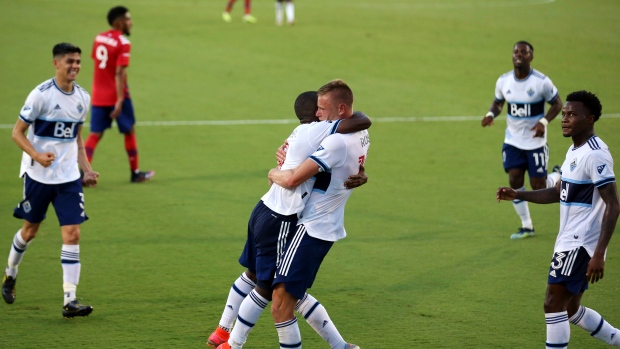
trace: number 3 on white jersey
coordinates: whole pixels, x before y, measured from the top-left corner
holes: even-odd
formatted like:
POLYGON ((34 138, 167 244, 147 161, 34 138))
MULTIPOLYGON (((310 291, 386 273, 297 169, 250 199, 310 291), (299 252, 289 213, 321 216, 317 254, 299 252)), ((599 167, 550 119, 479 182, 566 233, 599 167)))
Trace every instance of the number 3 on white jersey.
POLYGON ((96 49, 95 55, 96 57, 100 62, 98 66, 101 69, 105 69, 107 65, 108 56, 108 52, 107 48, 103 45, 99 45, 96 49))

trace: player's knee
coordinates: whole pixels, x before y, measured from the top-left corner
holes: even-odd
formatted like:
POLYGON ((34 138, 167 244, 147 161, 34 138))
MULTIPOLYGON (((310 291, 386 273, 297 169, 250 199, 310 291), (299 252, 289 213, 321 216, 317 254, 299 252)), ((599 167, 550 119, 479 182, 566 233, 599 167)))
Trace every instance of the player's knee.
POLYGON ((80 234, 79 225, 74 225, 70 226, 63 226, 62 229, 62 233, 63 243, 66 244, 78 244, 80 239, 80 234))
POLYGON ((272 299, 272 294, 273 290, 271 284, 271 280, 258 280, 257 285, 255 289, 258 294, 269 301, 273 300, 272 299))
POLYGON ((27 224, 29 223, 25 224, 21 230, 21 236, 24 241, 28 242, 35 238, 37 234, 39 226, 39 224, 27 224))

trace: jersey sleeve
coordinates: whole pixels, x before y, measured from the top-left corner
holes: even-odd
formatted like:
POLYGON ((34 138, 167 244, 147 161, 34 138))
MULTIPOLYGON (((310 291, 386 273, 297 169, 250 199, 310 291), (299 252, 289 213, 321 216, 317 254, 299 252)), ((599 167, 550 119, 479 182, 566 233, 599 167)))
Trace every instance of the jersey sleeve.
POLYGON ((130 57, 131 45, 130 41, 124 36, 122 35, 118 37, 121 44, 119 51, 119 54, 117 58, 116 67, 121 66, 125 67, 129 66, 130 57))
POLYGON ((321 143, 324 139, 330 135, 337 133, 338 126, 342 120, 338 120, 333 122, 329 121, 316 122, 311 124, 308 135, 309 146, 312 148, 318 148, 321 143))
POLYGON ((548 103, 553 103, 558 97, 558 91, 556 87, 554 85, 549 77, 545 77, 543 81, 543 96, 548 103))
POLYGON ((599 150, 592 152, 587 161, 587 174, 591 179, 593 183, 597 188, 609 183, 615 182, 615 175, 613 171, 613 160, 610 153, 607 151, 599 150))
POLYGON ((505 98, 502 91, 502 79, 500 76, 496 82, 495 92, 494 97, 495 97, 495 101, 500 102, 504 102, 505 100, 505 98))
POLYGON ((20 112, 19 117, 21 120, 31 125, 41 114, 43 108, 44 102, 41 94, 38 88, 32 91, 27 98, 23 107, 20 112))
POLYGON ((331 169, 335 167, 342 166, 346 159, 347 151, 346 145, 340 134, 334 134, 336 135, 331 135, 324 139, 321 143, 319 147, 310 157, 310 158, 319 165, 319 172, 330 172, 331 169))

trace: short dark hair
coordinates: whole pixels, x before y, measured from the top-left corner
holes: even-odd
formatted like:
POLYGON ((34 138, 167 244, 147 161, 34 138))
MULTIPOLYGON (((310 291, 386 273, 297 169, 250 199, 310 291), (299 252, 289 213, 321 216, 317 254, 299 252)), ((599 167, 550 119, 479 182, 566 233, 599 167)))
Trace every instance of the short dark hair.
POLYGON ((528 46, 529 46, 530 50, 533 52, 534 52, 534 48, 533 47, 529 42, 525 41, 518 41, 513 47, 520 44, 524 44, 528 46))
POLYGON ((81 54, 81 49, 78 47, 69 43, 58 43, 60 44, 56 44, 53 48, 53 57, 55 58, 58 56, 63 56, 69 53, 77 53, 81 54))
POLYGON ((116 19, 123 17, 124 17, 127 12, 129 12, 128 8, 127 8, 123 6, 117 6, 109 10, 107 17, 108 22, 111 27, 116 19))
POLYGON ((573 92, 566 97, 566 102, 581 102, 590 113, 595 117, 594 122, 598 121, 598 120, 602 114, 602 106, 600 101, 598 97, 594 94, 584 90, 573 92))
POLYGON ((307 91, 302 93, 296 98, 294 106, 294 110, 297 117, 300 121, 308 120, 316 118, 316 114, 318 107, 317 103, 318 99, 317 91, 307 91))
POLYGON ((343 103, 349 106, 353 106, 353 93, 349 86, 341 79, 335 79, 324 85, 317 91, 318 95, 321 96, 333 92, 335 96, 335 100, 339 103, 343 103))

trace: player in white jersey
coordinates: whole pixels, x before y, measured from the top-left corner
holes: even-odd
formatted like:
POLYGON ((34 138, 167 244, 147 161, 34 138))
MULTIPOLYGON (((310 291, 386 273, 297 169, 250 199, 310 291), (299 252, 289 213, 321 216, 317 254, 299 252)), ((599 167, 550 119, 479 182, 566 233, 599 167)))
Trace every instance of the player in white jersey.
POLYGON ((24 151, 19 176, 24 178, 24 198, 14 210, 14 216, 23 220, 23 226, 14 236, 2 285, 2 296, 6 303, 12 304, 16 299, 15 285, 19 266, 28 245, 36 236, 41 223, 45 218, 49 203, 53 204, 61 227, 62 239, 61 261, 63 273, 64 305, 62 311, 64 317, 86 316, 92 312, 92 307, 77 302, 76 291, 80 276, 79 243, 81 223, 88 219, 84 210, 84 201, 78 165, 84 170, 84 180, 90 184, 97 184, 98 173, 93 171, 86 157, 81 131, 88 112, 90 97, 88 93, 75 83, 81 64, 81 48, 65 43, 54 45, 53 52, 53 62, 55 69, 55 77, 40 84, 29 95, 14 127, 12 134, 13 140, 24 151))
MULTIPOLYGON (((548 123, 555 118, 562 108, 562 102, 557 90, 549 78, 530 66, 534 52, 532 45, 525 41, 521 41, 514 44, 512 56, 514 70, 499 77, 496 84, 494 101, 481 123, 483 127, 493 125, 493 121, 501 112, 504 104, 508 102, 507 115, 507 126, 502 150, 503 164, 505 170, 508 174, 510 187, 516 190, 525 190, 524 184, 525 172, 529 174, 531 186, 534 190, 553 187, 559 180, 559 173, 555 171, 547 176, 549 153, 547 144, 546 131, 548 123), (545 103, 552 105, 545 115, 545 103)), ((520 239, 534 236, 534 229, 527 202, 516 200, 512 203, 521 220, 521 228, 515 233, 511 235, 511 239, 520 239)))
POLYGON ((549 270, 548 282, 544 307, 547 326, 546 348, 567 348, 570 337, 570 322, 586 330, 594 337, 610 345, 620 348, 620 331, 612 326, 595 311, 580 305, 583 294, 588 288, 588 282, 594 283, 603 278, 606 252, 620 214, 620 206, 613 168, 613 159, 606 144, 595 135, 594 124, 601 115, 602 107, 598 98, 592 93, 585 91, 578 91, 568 95, 562 111, 562 131, 564 136, 572 138, 573 144, 568 150, 565 161, 562 166, 561 181, 553 188, 531 191, 516 191, 510 188, 499 188, 496 195, 498 200, 510 200, 519 199, 539 203, 551 203, 560 202, 560 228, 554 249, 554 253, 549 270))
MULTIPOLYGON (((303 210, 313 188, 314 180, 310 178, 295 189, 286 189, 276 184, 263 196, 252 212, 248 225, 248 236, 244 250, 238 262, 248 269, 234 282, 229 292, 229 296, 218 327, 209 337, 207 345, 213 348, 242 348, 250 332, 271 298, 273 276, 280 256, 288 238, 296 226, 298 214, 303 210)), ((321 122, 316 122, 317 94, 314 90, 300 94, 295 103, 295 113, 302 124, 295 129, 287 139, 288 149, 286 159, 281 167, 285 169, 294 168, 300 164, 317 149, 324 138, 337 132, 352 132, 368 128, 371 124, 370 119, 361 113, 350 119, 321 122)), ((323 306, 312 295, 306 294, 297 306, 298 312, 304 316, 310 325, 335 349, 349 348, 350 344, 344 340, 332 322, 323 306)), ((366 176, 363 172, 352 179, 361 179, 360 185, 365 183, 366 176)))
MULTIPOLYGON (((357 172, 358 166, 364 165, 370 143, 367 130, 351 134, 335 134, 326 138, 315 152, 305 161, 294 169, 286 170, 272 169, 269 174, 269 179, 275 183, 287 188, 294 188, 315 175, 316 179, 313 191, 300 217, 295 234, 288 240, 283 257, 279 263, 273 283, 273 297, 272 314, 279 336, 280 348, 301 348, 301 337, 294 310, 298 301, 312 285, 321 264, 334 242, 345 237, 344 222, 344 207, 352 191, 346 189, 344 183, 348 176, 357 172)), ((351 116, 353 104, 353 93, 343 80, 334 80, 319 89, 318 109, 317 116, 328 119, 345 118, 351 116)))

